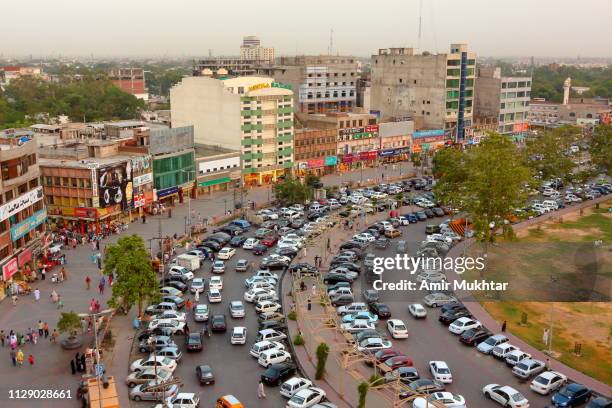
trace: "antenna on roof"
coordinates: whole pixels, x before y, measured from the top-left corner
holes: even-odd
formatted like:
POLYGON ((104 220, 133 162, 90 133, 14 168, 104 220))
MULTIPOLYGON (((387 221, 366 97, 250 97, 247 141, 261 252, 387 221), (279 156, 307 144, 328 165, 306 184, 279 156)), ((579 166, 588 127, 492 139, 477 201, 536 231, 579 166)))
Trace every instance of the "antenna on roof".
POLYGON ((331 57, 333 50, 333 29, 334 28, 330 29, 330 40, 329 44, 328 55, 330 55, 331 57))
POLYGON ((422 9, 423 1, 421 0, 419 2, 419 15, 418 34, 418 47, 420 50, 421 46, 421 42, 422 28, 422 9))

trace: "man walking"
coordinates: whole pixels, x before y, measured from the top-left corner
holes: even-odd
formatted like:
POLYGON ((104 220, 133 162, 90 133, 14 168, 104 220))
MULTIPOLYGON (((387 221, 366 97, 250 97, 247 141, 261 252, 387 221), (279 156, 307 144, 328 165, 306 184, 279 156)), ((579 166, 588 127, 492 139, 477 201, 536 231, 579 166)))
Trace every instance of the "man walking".
POLYGON ((37 288, 36 288, 33 293, 35 298, 35 300, 37 303, 40 299, 40 290, 37 288))
POLYGON ((258 386, 258 392, 257 390, 258 398, 260 399, 264 399, 267 397, 265 393, 263 382, 260 379, 258 386))
POLYGON ((99 284, 99 293, 102 295, 104 292, 106 281, 104 276, 103 275, 100 279, 99 284))
POLYGON ((47 322, 45 322, 43 326, 44 333, 44 337, 47 338, 49 335, 49 326, 47 322))
POLYGON ((85 280, 86 290, 90 290, 91 278, 87 275, 85 278, 85 280))
POLYGON ((16 366, 17 364, 17 355, 14 349, 11 349, 10 354, 10 355, 12 362, 13 366, 16 366))
POLYGON ((44 332, 44 323, 40 320, 39 319, 38 326, 38 331, 39 337, 43 336, 44 332))

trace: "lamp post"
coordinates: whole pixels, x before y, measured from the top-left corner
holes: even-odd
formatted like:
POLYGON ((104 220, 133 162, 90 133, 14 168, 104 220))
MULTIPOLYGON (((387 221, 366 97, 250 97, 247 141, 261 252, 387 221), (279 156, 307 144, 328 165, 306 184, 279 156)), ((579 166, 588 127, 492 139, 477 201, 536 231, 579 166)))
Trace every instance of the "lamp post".
MULTIPOLYGON (((191 227, 192 223, 191 204, 191 197, 189 194, 188 199, 188 214, 185 220, 185 234, 189 236, 190 239, 191 237, 191 227)), ((188 173, 188 177, 189 179, 189 174, 193 173, 194 175, 194 184, 195 182, 195 175, 196 171, 194 170, 187 170, 181 169, 180 171, 184 173, 188 173)), ((196 188, 195 184, 192 188, 196 188)))

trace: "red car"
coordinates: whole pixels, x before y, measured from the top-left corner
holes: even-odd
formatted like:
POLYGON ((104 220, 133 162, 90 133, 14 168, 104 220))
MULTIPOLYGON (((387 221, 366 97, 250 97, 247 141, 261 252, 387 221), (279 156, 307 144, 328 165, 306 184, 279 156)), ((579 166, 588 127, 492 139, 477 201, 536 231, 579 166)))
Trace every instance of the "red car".
POLYGON ((328 199, 322 198, 318 200, 319 204, 322 205, 328 205, 329 203, 328 199))
POLYGON ((278 240, 278 236, 274 235, 271 235, 267 236, 260 242, 264 245, 268 247, 271 247, 275 245, 278 240))
POLYGON ((400 367, 409 366, 413 366, 413 361, 408 357, 404 355, 400 355, 389 358, 383 363, 388 366, 391 370, 394 370, 400 367))
MULTIPOLYGON (((374 356, 377 362, 384 362, 388 360, 393 357, 397 356, 402 355, 400 352, 394 349, 390 348, 386 349, 378 350, 375 354, 374 352, 374 356)), ((369 360, 365 362, 369 365, 372 365, 371 361, 369 360)))

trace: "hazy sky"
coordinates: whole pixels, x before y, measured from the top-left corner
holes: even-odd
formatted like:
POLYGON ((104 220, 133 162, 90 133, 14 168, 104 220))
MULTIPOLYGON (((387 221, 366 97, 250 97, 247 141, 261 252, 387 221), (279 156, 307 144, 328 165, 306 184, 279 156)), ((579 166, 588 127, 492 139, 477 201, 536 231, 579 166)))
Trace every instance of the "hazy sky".
MULTIPOLYGON (((206 56, 211 48, 214 55, 237 55, 243 35, 258 35, 263 45, 276 47, 277 55, 328 53, 330 31, 333 27, 333 52, 367 57, 380 48, 395 46, 419 46, 418 33, 419 0, 173 0, 30 0, 8 2, 2 9, 3 18, 0 27, 0 54, 46 56, 52 55, 137 56, 206 56)), ((421 50, 445 52, 451 42, 468 42, 471 49, 484 56, 553 56, 612 57, 612 25, 609 21, 612 11, 612 0, 423 0, 421 50)))

